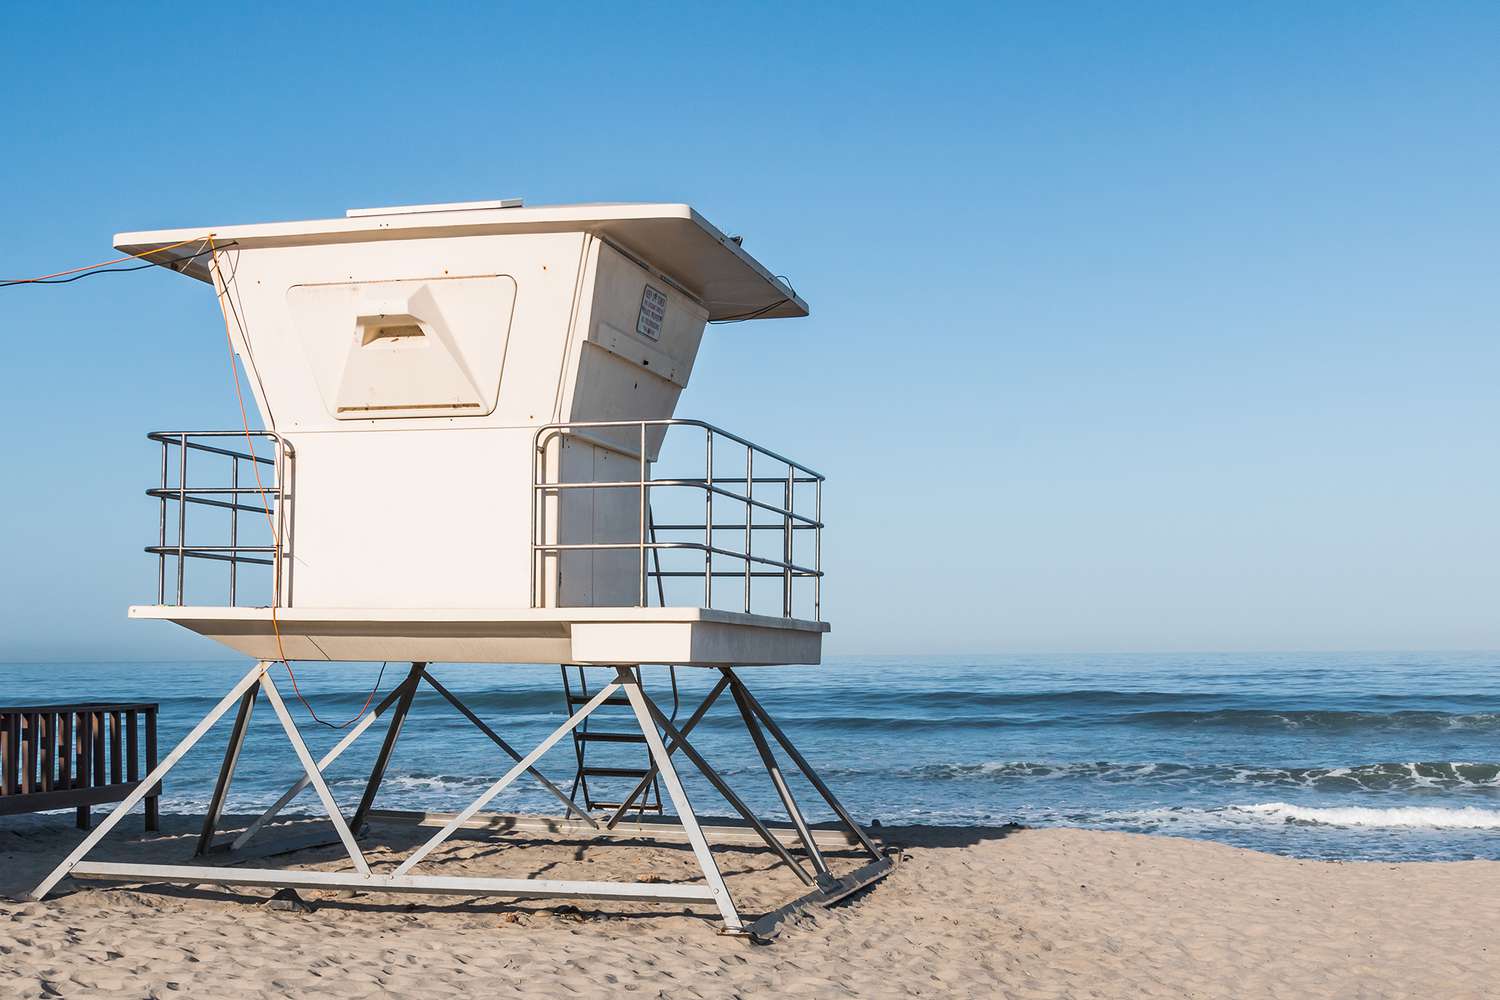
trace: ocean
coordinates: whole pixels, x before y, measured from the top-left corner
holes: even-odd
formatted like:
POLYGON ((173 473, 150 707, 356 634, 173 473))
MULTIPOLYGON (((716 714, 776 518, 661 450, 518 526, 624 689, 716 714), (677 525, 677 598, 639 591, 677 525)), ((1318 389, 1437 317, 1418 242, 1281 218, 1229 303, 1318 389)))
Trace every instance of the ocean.
MULTIPOLYGON (((834 658, 820 667, 745 668, 745 680, 857 817, 889 824, 1073 826, 1200 838, 1297 857, 1378 860, 1500 859, 1500 654, 1293 654, 1287 653, 834 658)), ((249 665, 237 662, 0 664, 0 704, 97 700, 159 701, 162 754, 184 735, 249 665)), ((511 763, 434 693, 424 688, 414 703, 377 806, 451 811, 469 802, 511 763)), ((523 753, 566 717, 558 667, 436 665, 432 672, 523 753)), ((699 726, 693 743, 763 816, 785 818, 727 695, 699 726)), ((272 802, 300 772, 272 711, 261 701, 229 802, 229 812, 249 812, 272 802)), ((321 717, 343 721, 359 710, 382 666, 298 664, 300 689, 321 717)), ((220 763, 228 717, 165 781, 164 812, 201 812, 220 763)), ((384 728, 379 722, 330 771, 332 792, 350 810, 357 801, 384 728)), ((499 811, 556 812, 556 800, 524 780, 487 807, 499 811)), ((312 723, 278 665, 277 682, 314 753, 333 745, 340 733, 312 723)), ((679 720, 686 718, 717 675, 681 668, 679 720)), ((575 763, 570 739, 543 758, 543 770, 567 789, 575 763)), ((729 814, 707 783, 682 768, 700 815, 729 814)), ((674 700, 665 668, 646 668, 646 688, 670 712, 674 700)), ((804 785, 799 800, 816 819, 832 816, 804 785)), ((400 682, 408 665, 385 666, 381 692, 400 682)), ((309 791, 288 812, 316 813, 317 801, 309 791)), ((610 749, 616 762, 645 750, 629 745, 610 749)))

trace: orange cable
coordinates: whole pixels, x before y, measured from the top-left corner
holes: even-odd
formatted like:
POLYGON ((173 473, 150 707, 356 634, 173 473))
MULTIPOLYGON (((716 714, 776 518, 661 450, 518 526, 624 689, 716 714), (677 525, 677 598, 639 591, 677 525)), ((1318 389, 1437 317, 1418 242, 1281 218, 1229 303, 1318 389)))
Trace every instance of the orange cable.
MULTIPOLYGON (((282 539, 274 524, 267 493, 261 478, 237 369, 229 313, 224 300, 228 293, 228 285, 219 262, 212 234, 207 237, 213 270, 217 276, 216 293, 225 325, 231 374, 258 493, 273 541, 274 587, 273 600, 270 606, 270 619, 275 637, 279 661, 285 667, 297 698, 307 710, 313 719, 323 725, 338 729, 346 728, 364 715, 380 685, 378 679, 360 710, 346 722, 336 726, 321 719, 300 691, 295 674, 285 653, 277 615, 277 604, 279 600, 282 562, 282 539)), ((245 332, 241 324, 240 333, 245 338, 245 332)), ((241 323, 236 313, 236 324, 241 323)))
POLYGON ((115 264, 134 259, 144 258, 149 255, 163 252, 192 243, 202 241, 199 236, 166 246, 131 254, 89 265, 31 278, 17 279, 0 279, 10 284, 35 283, 115 264))

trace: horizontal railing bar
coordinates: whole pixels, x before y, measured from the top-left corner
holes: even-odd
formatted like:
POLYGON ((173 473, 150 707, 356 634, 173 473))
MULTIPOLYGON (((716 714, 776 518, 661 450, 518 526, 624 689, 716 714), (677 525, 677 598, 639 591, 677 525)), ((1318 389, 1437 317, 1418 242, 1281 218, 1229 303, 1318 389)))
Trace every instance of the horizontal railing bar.
POLYGON ((64 712, 99 711, 141 711, 158 709, 158 703, 113 702, 84 702, 80 703, 0 706, 0 716, 15 714, 44 713, 60 714, 64 712))
POLYGON ((175 442, 184 436, 189 438, 206 437, 216 438, 231 437, 241 438, 247 436, 279 440, 280 436, 277 432, 269 430, 254 430, 232 429, 230 430, 194 430, 184 431, 180 430, 148 432, 147 437, 154 440, 169 439, 175 442))
MULTIPOLYGON (((654 524, 655 530, 662 531, 677 530, 701 532, 708 526, 702 522, 695 524, 654 524)), ((743 531, 746 527, 744 523, 720 523, 716 521, 712 526, 713 531, 743 531)), ((786 526, 782 524, 751 524, 751 530, 780 532, 786 530, 786 526)), ((798 523, 791 526, 791 530, 796 531, 815 530, 819 525, 798 523)))
POLYGON ((184 495, 175 490, 147 490, 147 495, 160 499, 176 502, 193 504, 260 514, 274 514, 274 508, 258 507, 231 502, 198 497, 188 494, 184 495))
POLYGON ((651 488, 664 488, 677 487, 703 489, 728 498, 738 503, 745 503, 783 517, 788 517, 812 527, 823 527, 827 526, 807 516, 709 483, 703 480, 654 479, 645 481, 617 481, 574 483, 546 483, 534 484, 534 490, 541 491, 567 489, 639 489, 643 486, 651 488))
MULTIPOLYGON (((788 482, 788 478, 784 476, 761 477, 757 476, 750 481, 756 483, 784 485, 788 482)), ((730 476, 714 475, 713 481, 723 483, 743 483, 747 481, 744 476, 730 476)), ((819 479, 812 477, 796 477, 791 481, 797 484, 805 484, 818 483, 819 479)))
MULTIPOLYGON (((226 449, 200 443, 192 440, 192 436, 243 436, 243 432, 192 432, 185 445, 190 450, 205 452, 267 465, 276 465, 274 458, 226 449)), ((149 439, 170 445, 185 446, 180 434, 175 436, 157 433, 148 434, 149 439)), ((257 436, 264 436, 269 440, 281 444, 278 437, 251 432, 257 436)))
POLYGON ((624 550, 638 551, 643 548, 650 550, 670 549, 703 551, 733 559, 746 560, 757 564, 778 567, 784 570, 789 569, 796 573, 822 576, 821 572, 789 562, 774 560, 699 543, 681 542, 651 542, 643 543, 630 542, 626 543, 563 543, 549 544, 533 543, 533 552, 595 551, 624 550))
POLYGON ((175 554, 181 550, 192 552, 247 552, 271 554, 276 552, 276 548, 271 546, 230 545, 226 546, 200 545, 186 545, 182 546, 172 545, 146 547, 146 551, 155 554, 175 554))
POLYGON ((816 471, 724 429, 700 420, 683 418, 628 421, 597 421, 554 423, 539 427, 536 440, 540 441, 542 433, 549 431, 563 431, 576 428, 626 427, 683 426, 695 426, 710 432, 716 436, 726 438, 769 458, 821 480, 827 479, 816 471))
MULTIPOLYGON (((252 494, 271 493, 273 487, 262 488, 258 487, 190 487, 186 487, 186 493, 193 494, 228 495, 233 494, 252 494)), ((183 491, 181 487, 174 486, 154 487, 147 490, 147 494, 153 496, 165 496, 170 499, 175 498, 183 491)))
MULTIPOLYGON (((696 571, 652 571, 648 573, 649 577, 702 579, 705 571, 696 571)), ((752 571, 749 575, 753 578, 766 578, 785 579, 785 570, 777 571, 752 571)), ((723 578, 744 579, 746 574, 742 571, 734 571, 715 571, 712 575, 716 578, 723 578)), ((814 578, 822 575, 822 573, 793 571, 791 575, 795 579, 814 578)))
POLYGON ((181 556, 185 558, 194 558, 233 563, 243 563, 270 566, 275 566, 274 560, 254 558, 246 556, 216 554, 209 552, 201 552, 190 549, 178 550, 174 548, 161 548, 146 549, 153 554, 175 556, 181 556))

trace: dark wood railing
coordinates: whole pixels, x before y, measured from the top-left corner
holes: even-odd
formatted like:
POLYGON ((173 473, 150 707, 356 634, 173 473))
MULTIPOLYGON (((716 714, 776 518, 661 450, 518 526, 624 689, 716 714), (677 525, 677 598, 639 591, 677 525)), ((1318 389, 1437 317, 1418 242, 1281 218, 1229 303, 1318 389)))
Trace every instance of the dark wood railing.
MULTIPOLYGON (((85 704, 0 707, 0 815, 75 807, 78 826, 87 830, 91 824, 90 806, 123 800, 157 764, 157 703, 89 703, 85 704)), ((159 784, 146 799, 145 827, 150 832, 158 829, 159 784)))

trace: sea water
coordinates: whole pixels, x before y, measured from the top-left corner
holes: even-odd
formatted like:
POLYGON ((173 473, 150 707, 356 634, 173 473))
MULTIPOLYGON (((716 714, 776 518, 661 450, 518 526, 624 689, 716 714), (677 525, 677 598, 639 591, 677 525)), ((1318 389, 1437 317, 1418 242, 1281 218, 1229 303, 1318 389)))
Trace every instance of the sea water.
MULTIPOLYGON (((816 667, 748 668, 741 672, 748 685, 858 818, 896 824, 1072 826, 1202 838, 1293 856, 1348 859, 1500 859, 1500 654, 1134 654, 961 657, 840 657, 816 667)), ((248 663, 0 664, 0 705, 107 700, 159 701, 162 754, 202 718, 248 663)), ((385 809, 461 809, 512 763, 429 688, 417 695, 376 805, 385 809)), ((558 667, 435 665, 433 674, 523 753, 566 719, 558 667)), ((693 743, 763 816, 785 818, 730 698, 726 695, 695 731, 693 743)), ((240 814, 270 804, 298 774, 298 763, 263 698, 255 714, 228 808, 240 814)), ((341 723, 357 713, 380 675, 381 664, 297 664, 297 686, 320 717, 341 723)), ((164 812, 201 812, 220 764, 231 715, 165 780, 164 812)), ((357 803, 384 729, 380 721, 329 770, 331 790, 347 810, 357 803)), ((683 722, 718 676, 710 671, 679 669, 676 700, 665 668, 646 668, 647 691, 683 722)), ((280 665, 274 675, 313 753, 331 748, 341 732, 312 722, 280 665)), ((487 809, 556 813, 557 802, 536 784, 522 778, 487 809)), ((541 764, 566 791, 576 767, 572 741, 564 739, 541 764)), ((728 815, 729 809, 683 761, 684 778, 701 814, 728 815)), ((599 763, 626 763, 645 748, 630 745, 589 753, 599 763)), ((406 676, 407 664, 388 664, 380 678, 378 699, 406 676)), ((598 728, 626 730, 629 710, 613 709, 598 717, 598 728)), ((801 784, 799 800, 816 819, 832 814, 801 784)), ((315 814, 319 803, 309 790, 289 812, 315 814)))

